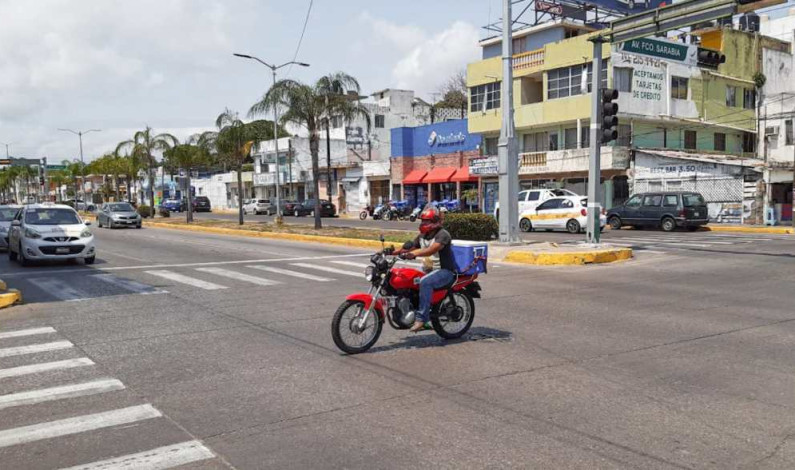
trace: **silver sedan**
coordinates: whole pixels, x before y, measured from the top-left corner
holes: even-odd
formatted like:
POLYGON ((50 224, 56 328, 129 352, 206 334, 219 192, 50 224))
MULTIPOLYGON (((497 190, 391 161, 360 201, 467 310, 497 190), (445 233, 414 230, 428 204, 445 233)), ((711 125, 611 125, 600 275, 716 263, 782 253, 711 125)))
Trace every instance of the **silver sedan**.
POLYGON ((97 223, 98 227, 106 227, 110 228, 123 227, 130 227, 141 228, 142 222, 141 217, 129 203, 122 202, 116 203, 106 203, 101 206, 97 213, 97 223))

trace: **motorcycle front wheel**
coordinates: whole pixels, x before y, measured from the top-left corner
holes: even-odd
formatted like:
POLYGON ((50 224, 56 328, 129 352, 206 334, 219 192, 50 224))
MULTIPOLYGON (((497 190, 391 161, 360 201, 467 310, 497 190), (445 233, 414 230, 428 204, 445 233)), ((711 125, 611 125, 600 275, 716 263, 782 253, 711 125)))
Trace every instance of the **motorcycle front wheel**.
POLYGON ((367 218, 368 214, 366 211, 361 211, 359 215, 360 220, 365 220, 367 218))
POLYGON ((378 340, 382 331, 383 324, 375 310, 371 314, 364 325, 359 329, 359 321, 366 311, 364 302, 360 301, 346 300, 337 310, 334 315, 331 327, 332 338, 335 344, 339 349, 348 354, 356 354, 364 352, 371 348, 378 340))
POLYGON ((473 322, 475 315, 475 307, 474 300, 468 295, 462 292, 455 292, 443 300, 438 307, 438 312, 431 316, 431 323, 435 332, 441 337, 445 339, 454 339, 459 338, 465 334, 470 328, 473 322))

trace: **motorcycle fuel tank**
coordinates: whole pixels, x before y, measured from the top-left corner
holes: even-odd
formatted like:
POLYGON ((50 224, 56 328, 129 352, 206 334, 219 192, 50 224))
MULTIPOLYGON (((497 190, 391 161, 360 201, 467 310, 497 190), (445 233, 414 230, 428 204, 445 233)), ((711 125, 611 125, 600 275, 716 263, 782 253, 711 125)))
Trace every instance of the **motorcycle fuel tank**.
POLYGON ((424 273, 418 270, 411 268, 393 268, 390 283, 394 289, 418 289, 419 287, 418 283, 420 278, 424 276, 424 273))

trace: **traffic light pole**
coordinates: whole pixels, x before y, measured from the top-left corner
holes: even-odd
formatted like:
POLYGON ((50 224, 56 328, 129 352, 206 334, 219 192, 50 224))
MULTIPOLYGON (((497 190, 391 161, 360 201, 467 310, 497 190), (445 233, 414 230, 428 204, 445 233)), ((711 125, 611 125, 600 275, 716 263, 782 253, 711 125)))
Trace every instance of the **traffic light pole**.
POLYGON ((519 243, 518 222, 518 156, 515 133, 513 98, 512 31, 513 24, 512 15, 512 0, 504 0, 503 5, 502 50, 503 73, 501 87, 502 117, 502 125, 498 143, 498 154, 499 198, 500 208, 498 216, 499 220, 499 242, 509 244, 519 243))
POLYGON ((602 51, 603 39, 598 36, 591 39, 594 46, 593 53, 592 94, 592 109, 590 123, 590 152, 588 182, 587 225, 586 229, 587 237, 587 243, 594 244, 600 243, 601 184, 601 161, 602 126, 601 105, 602 99, 601 84, 602 62, 602 51))

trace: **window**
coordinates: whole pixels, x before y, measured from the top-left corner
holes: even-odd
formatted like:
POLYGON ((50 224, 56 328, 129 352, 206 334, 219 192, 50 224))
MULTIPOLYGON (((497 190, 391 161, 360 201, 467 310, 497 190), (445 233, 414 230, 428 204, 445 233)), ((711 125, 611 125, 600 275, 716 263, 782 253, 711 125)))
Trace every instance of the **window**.
POLYGON ((742 146, 743 152, 750 153, 754 153, 756 150, 756 133, 744 132, 742 135, 742 146))
POLYGON ((790 119, 785 121, 785 145, 793 145, 795 138, 793 134, 793 121, 794 120, 790 119))
POLYGON ((702 206, 706 205, 705 201, 700 194, 694 193, 696 194, 683 194, 683 204, 685 207, 689 207, 702 206))
POLYGON ((375 117, 375 127, 378 128, 384 128, 385 126, 385 116, 376 114, 375 117))
MULTIPOLYGON (((547 74, 547 84, 548 94, 547 99, 554 99, 580 95, 583 87, 583 71, 587 69, 587 91, 591 92, 592 70, 592 63, 585 65, 579 65, 551 70, 547 74)), ((601 87, 607 87, 607 61, 603 61, 601 79, 601 87)))
POLYGON ((665 206, 663 207, 677 207, 678 205, 678 196, 676 195, 665 195, 664 201, 663 205, 665 206))
POLYGON ((621 92, 632 92, 632 84, 633 68, 615 67, 613 76, 614 80, 614 88, 621 92))
POLYGON ((714 136, 714 150, 719 151, 725 151, 726 149, 726 134, 722 133, 715 133, 714 136))
POLYGON ((525 202, 527 196, 527 192, 525 191, 523 191, 518 193, 518 201, 521 202, 525 202))
POLYGON ((640 207, 642 200, 642 196, 640 195, 635 195, 627 201, 626 206, 629 207, 640 207))
POLYGON ((752 89, 744 89, 743 94, 743 109, 755 109, 756 103, 756 90, 752 89))
POLYGON ((488 155, 490 156, 498 154, 498 138, 486 138, 484 141, 484 155, 488 155))
POLYGON ((771 127, 766 127, 764 134, 767 144, 770 149, 778 149, 779 130, 779 126, 773 126, 771 127))
MULTIPOLYGON (((608 61, 606 58, 602 63, 602 72, 600 76, 600 88, 607 88, 607 69, 608 61)), ((592 86, 592 62, 589 62, 587 66, 588 71, 587 80, 587 89, 590 94, 592 86)))
POLYGON ((495 82, 470 88, 471 103, 470 106, 470 112, 486 111, 499 108, 500 106, 500 82, 495 82))
POLYGON ((684 149, 696 149, 697 145, 697 132, 692 130, 684 130, 684 149))
POLYGON ((535 201, 539 200, 540 195, 539 191, 531 191, 527 200, 530 201, 535 201))
POLYGON ((49 208, 44 209, 28 209, 24 210, 25 216, 24 220, 26 225, 76 225, 81 223, 75 211, 71 209, 49 208))
POLYGON ((554 151, 559 149, 559 147, 558 140, 559 142, 558 132, 551 132, 547 135, 549 136, 548 141, 548 147, 547 145, 548 150, 550 150, 554 151))
POLYGON ((564 129, 564 149, 577 149, 577 128, 564 129))
POLYGON ((512 43, 513 49, 513 54, 518 54, 523 53, 528 51, 527 46, 527 37, 523 37, 521 38, 517 38, 513 39, 512 43))
POLYGON ((572 208, 574 207, 574 203, 570 200, 566 199, 562 200, 561 199, 560 208, 572 208))
POLYGON ((556 209, 560 207, 561 201, 563 201, 563 199, 550 199, 538 206, 537 209, 539 211, 556 209))
POLYGON ((590 148, 590 128, 588 123, 582 123, 581 132, 581 148, 590 148))
POLYGON ((625 146, 627 147, 631 145, 631 125, 627 124, 619 124, 617 127, 618 138, 616 140, 616 145, 621 146, 625 146))
POLYGON ((662 200, 662 195, 656 194, 654 195, 648 195, 644 197, 643 204, 644 207, 656 207, 660 205, 662 200))
POLYGON ((544 151, 548 149, 548 136, 546 132, 537 132, 539 133, 525 134, 523 137, 523 145, 524 152, 539 152, 544 151))
POLYGON ((688 78, 672 76, 671 81, 671 97, 675 99, 688 99, 688 78))
POLYGON ((737 87, 728 85, 726 87, 726 107, 737 107, 736 100, 737 87))

